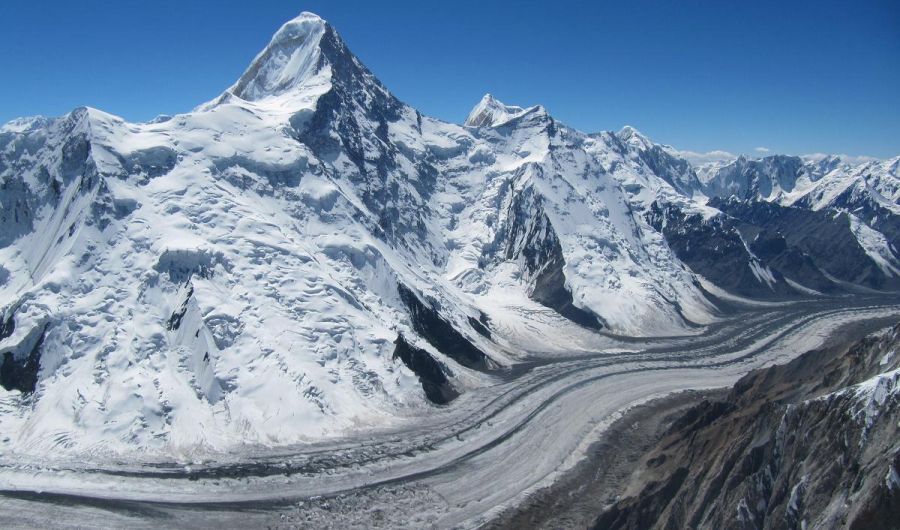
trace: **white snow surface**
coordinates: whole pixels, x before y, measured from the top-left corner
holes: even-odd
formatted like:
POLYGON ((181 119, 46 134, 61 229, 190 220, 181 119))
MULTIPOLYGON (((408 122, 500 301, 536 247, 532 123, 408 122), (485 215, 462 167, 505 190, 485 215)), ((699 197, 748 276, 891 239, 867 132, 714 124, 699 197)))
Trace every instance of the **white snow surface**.
POLYGON ((852 231, 860 245, 867 254, 885 274, 887 276, 900 276, 900 265, 897 258, 891 250, 891 246, 883 234, 875 230, 859 220, 856 216, 850 214, 849 217, 852 231))
POLYGON ((506 105, 501 102, 488 93, 482 99, 471 111, 465 122, 465 126, 476 127, 496 127, 505 124, 511 120, 520 117, 529 112, 533 112, 542 110, 539 106, 524 108, 517 106, 506 105))
POLYGON ((872 427, 888 406, 895 404, 900 400, 900 368, 880 373, 858 384, 821 396, 817 400, 829 401, 845 396, 851 398, 851 402, 849 411, 852 417, 868 430, 872 427))
MULTIPOLYGON (((629 334, 685 332, 688 325, 670 301, 677 299, 686 318, 708 323, 711 308, 662 240, 628 201, 620 185, 636 171, 627 153, 557 123, 540 107, 518 110, 490 99, 492 125, 519 119, 506 129, 465 127, 433 120, 398 102, 385 129, 364 105, 396 101, 346 50, 326 22, 306 12, 283 26, 233 87, 193 112, 137 125, 89 107, 54 120, 20 120, 4 127, 0 144, 4 154, 3 182, 19 184, 34 208, 29 227, 0 250, 6 278, 0 286, 0 308, 15 319, 16 333, 0 342, 0 349, 22 358, 46 328, 39 385, 34 397, 3 390, 2 401, 10 405, 0 417, 3 450, 37 453, 57 450, 117 452, 138 448, 170 453, 227 450, 236 444, 276 445, 318 439, 391 422, 409 408, 426 407, 417 377, 390 356, 400 333, 450 367, 458 390, 483 385, 491 377, 460 366, 417 337, 396 289, 400 282, 437 304, 445 317, 500 365, 529 351, 568 351, 593 348, 603 340, 531 300, 520 260, 508 261, 502 252, 512 202, 526 195, 542 208, 557 233, 566 263, 565 275, 576 304, 601 316, 615 330, 629 334), (361 161, 346 147, 318 153, 299 138, 325 97, 351 81, 357 98, 338 102, 359 130, 361 161), (494 323, 495 344, 480 337, 465 322, 483 312, 494 323), (380 183, 388 198, 366 195, 380 183), (390 161, 375 160, 386 144, 390 161)), ((328 130, 326 136, 345 138, 355 131, 328 130)))

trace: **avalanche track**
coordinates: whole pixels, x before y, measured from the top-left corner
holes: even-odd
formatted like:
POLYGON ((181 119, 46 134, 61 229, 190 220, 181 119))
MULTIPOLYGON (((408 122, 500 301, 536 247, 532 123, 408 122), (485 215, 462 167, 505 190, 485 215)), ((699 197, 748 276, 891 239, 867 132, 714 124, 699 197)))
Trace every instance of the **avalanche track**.
POLYGON ((52 465, 0 456, 0 522, 7 526, 23 522, 45 526, 83 525, 144 527, 303 526, 478 526, 571 468, 601 431, 631 407, 674 392, 728 386, 750 370, 786 360, 827 343, 836 328, 853 323, 855 335, 865 333, 887 324, 900 313, 897 298, 873 297, 777 304, 749 308, 696 336, 655 339, 618 338, 619 349, 580 357, 537 359, 512 367, 494 386, 466 394, 424 423, 418 418, 405 429, 368 433, 356 439, 279 449, 275 451, 222 456, 221 460, 201 462, 85 462, 61 459, 52 465))

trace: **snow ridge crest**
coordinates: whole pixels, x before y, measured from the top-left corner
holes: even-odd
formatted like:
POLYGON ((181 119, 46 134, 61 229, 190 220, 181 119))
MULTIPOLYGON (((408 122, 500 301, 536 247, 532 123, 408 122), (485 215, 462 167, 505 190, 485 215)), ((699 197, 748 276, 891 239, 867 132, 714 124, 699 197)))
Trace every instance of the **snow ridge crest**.
POLYGON ((516 106, 506 105, 492 96, 490 93, 486 93, 479 103, 473 108, 465 122, 465 126, 476 127, 495 127, 501 125, 526 114, 538 108, 538 106, 526 108, 516 106))
POLYGON ((267 46, 256 57, 241 78, 227 92, 247 101, 256 101, 272 96, 277 96, 303 86, 323 70, 325 63, 321 43, 326 34, 332 31, 329 25, 317 15, 304 11, 297 17, 287 22, 276 32, 267 46))

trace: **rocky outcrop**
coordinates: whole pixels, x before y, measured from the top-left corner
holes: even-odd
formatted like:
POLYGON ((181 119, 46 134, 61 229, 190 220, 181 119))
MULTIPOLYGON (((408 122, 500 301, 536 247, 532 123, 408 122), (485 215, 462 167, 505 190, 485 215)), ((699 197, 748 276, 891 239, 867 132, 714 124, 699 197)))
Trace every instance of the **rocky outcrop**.
POLYGON ((647 454, 635 472, 625 496, 596 519, 596 529, 738 528, 743 529, 830 528, 896 528, 900 507, 900 447, 897 443, 900 400, 900 324, 864 339, 849 348, 811 351, 787 364, 757 371, 741 378, 724 401, 702 402, 673 424, 668 434, 647 454))
POLYGON ((754 298, 788 298, 853 291, 861 288, 891 291, 900 287, 900 282, 892 264, 897 258, 889 249, 883 257, 863 246, 857 233, 859 225, 849 213, 784 206, 764 201, 713 198, 708 204, 721 212, 711 216, 683 211, 676 206, 653 202, 646 215, 651 226, 662 233, 677 256, 696 273, 730 292, 754 298))

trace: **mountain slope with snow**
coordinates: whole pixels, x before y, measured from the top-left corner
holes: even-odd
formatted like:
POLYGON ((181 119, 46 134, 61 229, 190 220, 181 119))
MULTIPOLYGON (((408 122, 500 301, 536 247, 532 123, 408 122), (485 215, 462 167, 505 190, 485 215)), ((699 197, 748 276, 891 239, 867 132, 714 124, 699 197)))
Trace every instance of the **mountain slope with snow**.
POLYGON ((754 160, 741 157, 727 164, 707 165, 699 170, 703 191, 711 197, 772 202, 785 206, 794 206, 814 210, 840 210, 849 212, 877 230, 885 233, 895 246, 900 245, 900 233, 895 219, 900 210, 900 157, 884 160, 853 161, 839 156, 824 156, 796 157, 777 155, 754 160))
MULTIPOLYGON (((382 427, 492 382, 496 370, 536 353, 596 351, 606 340, 595 331, 647 336, 691 333, 721 317, 722 307, 654 213, 662 205, 704 223, 729 217, 707 203, 706 188, 688 162, 629 128, 617 133, 584 134, 559 123, 541 107, 511 107, 486 95, 463 126, 429 118, 395 98, 349 50, 330 24, 307 12, 283 25, 232 88, 189 113, 138 124, 86 107, 58 119, 21 119, 0 128, 0 380, 0 450, 30 453, 65 450, 102 454, 135 451, 184 454, 228 450, 240 445, 284 445, 382 427)), ((885 253, 881 226, 868 218, 853 232, 868 245, 864 254, 886 272, 895 266, 895 254, 885 253)), ((743 244, 734 257, 764 286, 766 266, 743 244)), ((779 295, 807 294, 788 285, 779 295)), ((887 176, 879 193, 891 194, 887 176)))

